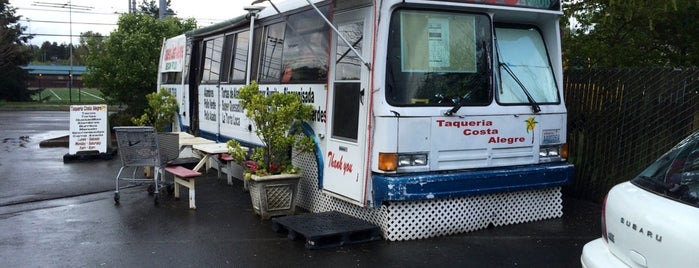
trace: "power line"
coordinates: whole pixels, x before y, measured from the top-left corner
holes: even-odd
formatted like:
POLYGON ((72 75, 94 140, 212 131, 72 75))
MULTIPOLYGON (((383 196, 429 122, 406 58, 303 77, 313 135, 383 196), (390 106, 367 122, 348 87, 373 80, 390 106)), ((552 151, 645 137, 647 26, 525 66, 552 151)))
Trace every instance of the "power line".
MULTIPOLYGON (((73 10, 72 13, 88 14, 99 15, 120 15, 127 12, 116 12, 118 11, 110 12, 97 12, 93 11, 77 10, 73 10)), ((39 11, 54 12, 68 13, 71 11, 67 10, 44 9, 43 8, 21 7, 17 7, 17 10, 39 11)))
MULTIPOLYGON (((102 11, 80 10, 73 10, 73 13, 77 13, 95 15, 120 15, 127 12, 123 11, 119 11, 109 12, 102 11)), ((61 8, 47 8, 25 7, 16 7, 18 11, 19 10, 43 11, 50 12, 55 12, 68 13, 71 11, 69 10, 65 10, 61 8)))
POLYGON ((79 10, 91 10, 95 7, 88 6, 78 5, 73 4, 70 2, 64 4, 60 3, 46 2, 40 2, 36 1, 31 5, 36 6, 42 6, 60 8, 69 8, 79 10))
MULTIPOLYGON (((25 18, 27 19, 20 19, 29 23, 33 22, 46 23, 69 24, 72 22, 60 21, 56 21, 40 20, 36 20, 29 18, 25 18)), ((77 22, 73 21, 72 24, 94 25, 116 26, 118 24, 112 23, 108 23, 88 22, 77 22)))
MULTIPOLYGON (((73 13, 91 14, 98 15, 119 16, 123 14, 127 14, 129 12, 123 11, 106 12, 84 11, 75 11, 74 9, 73 13)), ((183 20, 189 19, 190 18, 194 18, 198 23, 209 24, 217 23, 227 19, 204 18, 200 17, 201 18, 193 17, 177 17, 183 20)), ((22 9, 25 10, 38 11, 57 12, 67 13, 71 11, 66 10, 46 9, 26 7, 17 7, 18 10, 22 9)), ((36 20, 31 20, 34 21, 36 20)))
MULTIPOLYGON (((39 33, 32 33, 30 34, 22 34, 22 36, 43 36, 62 37, 83 37, 83 35, 77 35, 61 34, 57 34, 39 33)), ((103 35, 99 36, 100 37, 107 37, 109 36, 103 35)), ((95 36, 90 36, 93 37, 97 37, 95 36)))
MULTIPOLYGON (((45 6, 49 8, 43 8, 15 6, 18 10, 36 11, 53 12, 69 13, 71 11, 61 7, 64 4, 55 4, 51 6, 45 6)), ((103 12, 88 10, 79 10, 73 9, 72 12, 74 14, 84 14, 97 15, 114 16, 118 16, 129 13, 129 12, 122 9, 113 9, 116 11, 110 12, 103 12)), ((219 19, 198 17, 177 17, 183 20, 191 18, 195 19, 200 26, 208 25, 220 22, 226 19, 219 19)), ((36 5, 39 7, 43 6, 43 2, 35 2, 38 3, 42 3, 42 5, 36 5)), ((88 23, 77 23, 80 24, 90 24, 88 23)), ((31 20, 34 21, 39 22, 41 21, 35 20, 31 20)))

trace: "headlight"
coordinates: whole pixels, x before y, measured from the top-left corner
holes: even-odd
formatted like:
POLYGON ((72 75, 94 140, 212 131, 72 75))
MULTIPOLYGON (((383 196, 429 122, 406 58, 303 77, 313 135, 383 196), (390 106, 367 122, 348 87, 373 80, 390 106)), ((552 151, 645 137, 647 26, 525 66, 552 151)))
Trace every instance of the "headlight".
POLYGON ((425 153, 415 153, 413 154, 399 154, 398 157, 398 167, 420 166, 426 166, 427 164, 427 154, 425 153))
POLYGON ((560 154, 561 150, 561 146, 559 145, 556 145, 552 146, 541 146, 540 148, 539 155, 540 159, 539 162, 546 162, 559 161, 561 160, 561 156, 560 154))
POLYGON ((428 153, 424 152, 417 153, 379 153, 379 169, 383 171, 397 171, 400 167, 404 171, 408 170, 413 171, 421 170, 427 168, 428 164, 428 153))

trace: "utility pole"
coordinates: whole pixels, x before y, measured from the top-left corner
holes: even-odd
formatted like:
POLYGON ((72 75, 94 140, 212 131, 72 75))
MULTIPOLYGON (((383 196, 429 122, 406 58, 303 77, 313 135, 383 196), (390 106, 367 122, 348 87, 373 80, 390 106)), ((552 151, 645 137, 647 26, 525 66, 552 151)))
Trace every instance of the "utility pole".
POLYGON ((69 74, 69 103, 72 104, 72 96, 73 74, 73 44, 72 39, 73 41, 72 28, 72 10, 73 6, 71 1, 69 0, 67 5, 69 9, 69 37, 70 35, 69 50, 70 65, 69 74))
POLYGON ((159 3, 159 19, 162 20, 166 18, 167 10, 167 0, 160 0, 159 3))
POLYGON ((93 9, 93 7, 87 6, 77 5, 73 5, 71 0, 68 0, 68 2, 64 4, 57 3, 39 2, 33 2, 31 6, 36 6, 54 8, 69 9, 69 54, 70 68, 68 73, 69 79, 68 87, 69 91, 69 101, 72 105, 72 95, 73 73, 73 44, 72 21, 72 12, 74 9, 77 10, 88 11, 93 9))

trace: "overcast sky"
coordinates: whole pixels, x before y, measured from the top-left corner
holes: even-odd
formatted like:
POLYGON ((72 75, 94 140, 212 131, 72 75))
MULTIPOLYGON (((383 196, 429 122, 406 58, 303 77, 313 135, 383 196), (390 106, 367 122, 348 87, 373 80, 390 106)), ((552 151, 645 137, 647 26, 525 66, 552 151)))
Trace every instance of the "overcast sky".
MULTIPOLYGON (((81 32, 92 31, 107 35, 115 29, 119 14, 128 12, 129 0, 10 0, 10 6, 17 8, 16 15, 22 15, 21 25, 29 26, 25 33, 36 35, 29 43, 40 46, 44 41, 69 44, 71 30, 73 37, 72 43, 78 44, 79 36, 81 32), (48 6, 63 5, 71 3, 73 8, 47 7, 48 6)), ((178 18, 196 18, 199 27, 205 26, 228 19, 245 13, 243 6, 249 6, 253 0, 171 0, 171 7, 177 14, 178 18)), ((136 0, 138 6, 143 0, 136 0)))

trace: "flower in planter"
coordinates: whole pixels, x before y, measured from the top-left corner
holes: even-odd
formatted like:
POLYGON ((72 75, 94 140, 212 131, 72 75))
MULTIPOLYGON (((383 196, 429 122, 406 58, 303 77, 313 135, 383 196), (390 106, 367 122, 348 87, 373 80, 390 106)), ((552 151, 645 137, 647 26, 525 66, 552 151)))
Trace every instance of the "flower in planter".
POLYGON ((244 161, 244 167, 245 167, 252 173, 256 172, 256 171, 259 167, 259 166, 255 161, 247 160, 249 161, 244 161))
POLYGON ((314 145, 312 137, 299 135, 302 121, 311 118, 313 106, 303 104, 298 95, 273 92, 267 94, 260 92, 258 84, 254 81, 249 85, 242 87, 239 92, 240 103, 247 116, 253 123, 256 133, 262 142, 262 146, 253 148, 248 153, 237 140, 229 140, 227 144, 232 157, 245 168, 246 173, 262 176, 278 174, 299 173, 298 169, 291 164, 291 149, 296 148, 298 153, 313 151, 314 145))

